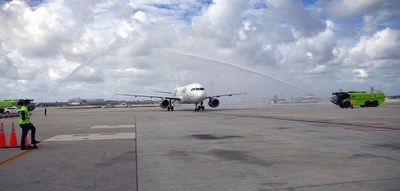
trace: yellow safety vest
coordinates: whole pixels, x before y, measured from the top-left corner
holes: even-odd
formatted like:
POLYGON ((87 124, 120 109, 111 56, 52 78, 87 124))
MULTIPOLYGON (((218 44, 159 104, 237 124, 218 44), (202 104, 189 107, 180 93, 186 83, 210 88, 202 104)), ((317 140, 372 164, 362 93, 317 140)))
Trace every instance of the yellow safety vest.
POLYGON ((21 108, 20 115, 20 119, 21 117, 19 124, 28 124, 30 123, 30 119, 29 110, 27 106, 22 106, 21 108), (23 120, 21 114, 23 110, 25 113, 25 120, 23 120))

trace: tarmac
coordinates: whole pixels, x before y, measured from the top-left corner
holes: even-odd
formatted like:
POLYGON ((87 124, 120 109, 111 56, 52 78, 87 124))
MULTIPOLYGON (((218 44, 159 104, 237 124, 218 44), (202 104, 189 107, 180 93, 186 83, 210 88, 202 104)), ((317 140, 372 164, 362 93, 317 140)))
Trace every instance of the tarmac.
MULTIPOLYGON (((254 108, 244 106, 236 107, 224 107, 196 112, 189 106, 176 106, 175 111, 169 112, 157 107, 143 108, 103 108, 69 109, 48 107, 46 117, 43 108, 37 108, 32 114, 32 122, 37 128, 37 139, 41 141, 39 149, 22 151, 18 148, 0 148, 0 189, 9 191, 98 190, 191 191, 218 190, 258 191, 271 190, 388 190, 400 190, 400 103, 387 103, 375 108, 341 109, 329 103, 317 104, 293 104, 261 106, 254 108)), ((18 118, 0 119, 4 124, 8 143, 12 122, 18 123, 18 118)), ((16 125, 18 142, 21 134, 20 127, 16 125)))

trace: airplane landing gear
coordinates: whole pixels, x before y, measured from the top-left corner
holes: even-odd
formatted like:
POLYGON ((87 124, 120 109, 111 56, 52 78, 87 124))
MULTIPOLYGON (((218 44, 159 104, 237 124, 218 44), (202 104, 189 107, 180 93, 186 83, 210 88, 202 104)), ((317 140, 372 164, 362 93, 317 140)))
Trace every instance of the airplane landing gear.
POLYGON ((203 104, 203 103, 202 101, 198 107, 196 103, 195 106, 195 112, 202 110, 206 109, 205 108, 203 104))
POLYGON ((175 101, 174 101, 170 99, 169 104, 167 107, 167 111, 174 111, 174 106, 173 106, 175 101))

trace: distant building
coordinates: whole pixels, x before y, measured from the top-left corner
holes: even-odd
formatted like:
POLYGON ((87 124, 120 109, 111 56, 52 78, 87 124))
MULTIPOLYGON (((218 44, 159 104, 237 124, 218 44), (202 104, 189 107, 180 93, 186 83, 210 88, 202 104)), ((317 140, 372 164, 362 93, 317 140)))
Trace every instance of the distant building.
POLYGON ((105 99, 84 99, 86 100, 82 100, 84 105, 104 105, 105 103, 105 99))
POLYGON ((69 105, 74 106, 78 106, 82 105, 83 102, 82 101, 80 97, 75 97, 73 98, 68 101, 69 103, 69 105))
POLYGON ((72 106, 89 105, 102 105, 106 104, 106 103, 105 99, 82 99, 79 97, 75 97, 71 99, 68 102, 68 104, 72 106))

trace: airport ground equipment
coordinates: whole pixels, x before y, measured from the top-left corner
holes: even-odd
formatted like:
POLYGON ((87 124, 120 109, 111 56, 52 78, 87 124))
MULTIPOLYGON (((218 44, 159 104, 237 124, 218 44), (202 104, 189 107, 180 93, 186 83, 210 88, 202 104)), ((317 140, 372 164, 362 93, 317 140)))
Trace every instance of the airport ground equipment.
POLYGON ((14 117, 19 116, 20 109, 19 109, 16 107, 8 107, 4 109, 4 117, 14 117))
MULTIPOLYGON (((26 100, 24 99, 8 99, 10 100, 6 100, 0 101, 0 113, 4 113, 6 108, 10 107, 19 108, 23 105, 23 100, 26 100)), ((31 104, 29 107, 29 110, 32 111, 35 109, 36 105, 32 103, 31 104)), ((28 99, 31 101, 33 101, 33 99, 28 99)))
POLYGON ((330 101, 341 108, 348 108, 356 106, 365 107, 376 107, 384 102, 385 98, 385 96, 383 92, 378 91, 374 92, 356 91, 350 91, 346 92, 340 91, 341 92, 336 92, 332 93, 333 96, 330 101))
POLYGON ((4 101, 0 101, 0 113, 4 113, 5 108, 10 107, 17 107, 18 103, 18 100, 2 100, 4 101))

